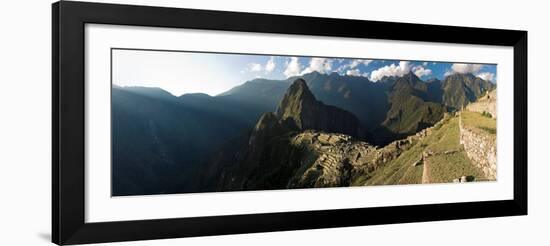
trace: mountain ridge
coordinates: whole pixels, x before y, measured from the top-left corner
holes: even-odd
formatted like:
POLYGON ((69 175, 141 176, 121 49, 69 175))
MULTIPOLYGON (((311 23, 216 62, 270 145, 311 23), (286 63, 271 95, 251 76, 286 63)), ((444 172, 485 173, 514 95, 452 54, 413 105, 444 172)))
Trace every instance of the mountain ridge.
POLYGON ((401 77, 394 76, 386 77, 376 82, 371 82, 368 78, 356 76, 342 76, 335 73, 325 74, 314 72, 281 80, 253 79, 222 94, 225 96, 235 98, 249 98, 245 101, 252 102, 258 100, 264 102, 265 109, 275 109, 282 98, 292 79, 303 78, 310 89, 317 99, 329 105, 335 106, 353 113, 359 119, 366 130, 369 139, 376 144, 382 146, 390 142, 419 131, 441 119, 442 113, 457 110, 457 105, 464 105, 476 100, 484 90, 488 90, 497 86, 469 74, 453 74, 454 79, 424 81, 411 72, 401 77), (413 108, 407 109, 407 104, 397 105, 406 102, 422 110, 414 114, 410 114, 413 108), (404 114, 405 118, 399 116, 399 111, 409 111, 404 114), (453 96, 453 91, 460 95, 453 96), (461 80, 468 80, 466 83, 461 80))
POLYGON ((305 81, 301 78, 296 80, 289 88, 279 104, 275 113, 279 120, 292 127, 301 130, 317 130, 329 132, 340 132, 351 136, 359 138, 363 136, 361 124, 355 115, 342 109, 329 105, 317 100, 308 87, 305 81))
MULTIPOLYGON (((353 137, 342 133, 347 132, 360 136, 361 127, 359 121, 353 114, 333 106, 327 105, 316 99, 303 79, 297 79, 288 89, 275 112, 269 112, 262 115, 255 126, 248 141, 236 155, 234 159, 223 165, 215 161, 208 170, 214 170, 218 169, 218 173, 210 172, 205 179, 215 181, 209 186, 216 190, 246 190, 320 186, 349 185, 353 163, 360 165, 357 161, 346 162, 336 161, 328 162, 310 170, 313 159, 317 160, 322 149, 330 145, 334 152, 345 153, 344 148, 348 149, 357 156, 360 151, 366 157, 368 152, 375 151, 374 147, 362 142, 354 142, 353 147, 348 146, 348 141, 352 141, 353 137)), ((336 156, 328 158, 339 158, 336 156)))
MULTIPOLYGON (((232 165, 234 157, 245 158, 240 145, 255 146, 252 134, 259 141, 264 143, 262 149, 271 153, 262 158, 276 158, 282 153, 295 153, 286 157, 287 161, 302 160, 304 145, 317 154, 323 144, 336 153, 349 147, 345 136, 355 136, 348 142, 353 146, 368 152, 375 146, 387 146, 434 124, 444 112, 456 110, 455 106, 447 106, 443 96, 446 90, 458 90, 457 96, 447 93, 446 99, 454 105, 467 104, 481 92, 497 86, 466 75, 456 76, 451 79, 426 82, 411 74, 400 77, 388 77, 374 83, 363 77, 340 76, 336 74, 311 73, 298 77, 306 80, 301 86, 306 87, 315 101, 309 100, 315 106, 320 101, 324 106, 307 107, 305 111, 301 109, 303 105, 292 103, 298 110, 289 110, 286 120, 292 120, 294 124, 279 124, 277 114, 282 100, 291 85, 289 80, 278 81, 272 80, 265 84, 263 79, 250 81, 214 97, 203 94, 185 94, 177 97, 159 88, 112 86, 112 115, 113 163, 123 163, 113 167, 113 195, 163 194, 194 191, 199 188, 190 185, 213 157, 219 159, 218 166, 208 166, 215 178, 217 170, 232 165), (320 115, 349 115, 342 117, 332 117, 338 122, 325 125, 315 125, 328 119, 306 116, 311 112, 320 115), (173 177, 169 183, 163 182, 161 177, 173 177), (332 107, 343 113, 328 113, 332 107), (257 131, 257 128, 271 128, 271 131, 257 131), (348 127, 341 122, 354 122, 348 127), (363 142, 371 147, 363 148, 363 142)), ((291 175, 295 167, 284 166, 284 175, 291 175)), ((282 187, 284 182, 274 177, 276 187, 282 187)), ((355 170, 355 161, 344 161, 350 156, 344 155, 343 163, 351 163, 355 170)), ((308 158, 321 158, 308 152, 308 158)), ((348 166, 332 166, 348 170, 348 166)), ((220 178, 229 184, 228 177, 220 178)), ((306 169, 318 174, 324 172, 306 169)), ((348 177, 348 171, 341 172, 348 177)), ((339 154, 329 158, 339 158, 339 154)), ((259 163, 260 159, 255 159, 254 163, 259 163)))

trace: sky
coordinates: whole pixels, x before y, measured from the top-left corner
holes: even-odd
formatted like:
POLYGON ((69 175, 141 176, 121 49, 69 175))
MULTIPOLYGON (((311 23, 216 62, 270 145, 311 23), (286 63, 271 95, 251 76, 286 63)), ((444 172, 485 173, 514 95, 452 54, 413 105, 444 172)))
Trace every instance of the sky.
POLYGON ((247 81, 259 78, 281 80, 294 76, 298 76, 315 71, 325 74, 337 73, 343 76, 360 76, 368 78, 371 82, 375 83, 385 76, 403 76, 411 71, 424 80, 436 78, 442 80, 448 75, 455 73, 471 73, 480 78, 496 83, 496 64, 478 64, 456 63, 433 61, 406 61, 383 59, 328 58, 316 57, 280 56, 237 54, 164 51, 130 50, 114 49, 112 55, 112 83, 119 86, 134 86, 159 87, 177 96, 189 93, 203 93, 214 96, 224 92, 247 81))

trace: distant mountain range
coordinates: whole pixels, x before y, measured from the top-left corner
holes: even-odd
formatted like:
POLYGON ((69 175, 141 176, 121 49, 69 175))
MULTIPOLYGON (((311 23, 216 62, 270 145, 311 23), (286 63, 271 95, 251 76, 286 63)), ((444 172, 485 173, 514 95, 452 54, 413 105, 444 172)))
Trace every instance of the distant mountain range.
MULTIPOLYGON (((227 177, 218 177, 221 169, 234 165, 233 161, 238 157, 244 163, 253 163, 254 152, 243 147, 267 133, 259 129, 269 128, 268 134, 312 130, 322 132, 333 132, 352 136, 373 145, 383 146, 393 141, 415 133, 440 121, 444 113, 460 109, 496 86, 471 74, 453 74, 442 80, 423 81, 412 73, 399 77, 386 77, 375 83, 363 77, 341 76, 335 73, 328 75, 315 72, 279 81, 275 80, 257 79, 245 83, 217 96, 212 97, 205 94, 187 94, 177 97, 159 88, 129 87, 112 86, 112 123, 113 195, 127 195, 193 192, 219 188, 220 183, 204 177, 218 178, 226 181, 227 177)), ((277 185, 284 185, 282 180, 277 185)), ((258 184, 264 181, 251 182, 258 184)))
MULTIPOLYGON (((370 142, 379 145, 384 145, 392 141, 417 132, 433 124, 442 118, 443 112, 456 110, 475 100, 486 91, 493 90, 497 86, 470 74, 454 74, 447 77, 442 81, 434 80, 426 82, 421 80, 412 72, 402 77, 386 77, 375 83, 364 77, 348 76, 342 76, 336 73, 329 75, 313 72, 302 76, 313 94, 320 101, 346 110, 356 115, 368 132, 370 142)), ((261 103, 268 111, 273 111, 290 85, 298 77, 292 77, 282 81, 259 79, 249 81, 220 95, 253 104, 261 103)))

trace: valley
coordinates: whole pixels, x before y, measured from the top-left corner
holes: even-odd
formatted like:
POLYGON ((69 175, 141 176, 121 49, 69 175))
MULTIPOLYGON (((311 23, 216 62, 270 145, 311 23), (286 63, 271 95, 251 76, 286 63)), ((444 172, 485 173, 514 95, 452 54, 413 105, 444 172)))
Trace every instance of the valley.
POLYGON ((202 94, 187 94, 177 97, 161 89, 141 87, 113 87, 113 161, 117 163, 113 168, 113 195, 127 195, 301 188, 484 181, 496 179, 496 136, 495 85, 469 74, 456 74, 443 80, 422 81, 412 72, 401 77, 385 77, 374 84, 366 78, 314 72, 280 81, 260 79, 249 81, 217 96, 202 94))

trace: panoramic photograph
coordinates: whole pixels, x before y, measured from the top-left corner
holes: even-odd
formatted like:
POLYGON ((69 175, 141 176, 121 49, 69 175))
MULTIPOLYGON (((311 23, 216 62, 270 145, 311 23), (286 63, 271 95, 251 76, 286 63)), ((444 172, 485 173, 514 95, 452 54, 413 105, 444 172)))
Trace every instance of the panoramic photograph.
POLYGON ((497 113, 497 64, 459 62, 403 60, 398 58, 380 59, 247 54, 127 49, 111 49, 111 84, 111 196, 118 196, 264 190, 303 189, 311 188, 449 183, 455 185, 463 183, 497 181, 496 129, 497 113))

